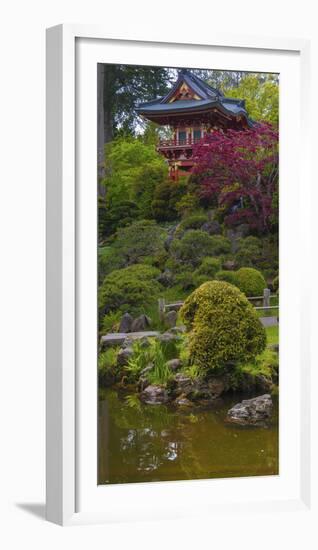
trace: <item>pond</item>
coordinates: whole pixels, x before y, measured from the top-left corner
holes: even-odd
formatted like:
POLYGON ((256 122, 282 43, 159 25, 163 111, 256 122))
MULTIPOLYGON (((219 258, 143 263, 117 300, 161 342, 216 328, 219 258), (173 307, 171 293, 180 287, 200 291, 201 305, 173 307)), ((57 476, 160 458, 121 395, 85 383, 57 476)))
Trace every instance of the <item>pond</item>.
POLYGON ((162 405, 145 405, 139 402, 138 397, 126 398, 113 389, 108 389, 100 394, 99 409, 99 484, 114 484, 119 483, 235 477, 278 475, 278 405, 275 399, 272 427, 268 428, 250 428, 226 425, 224 421, 227 410, 236 403, 242 400, 244 396, 230 396, 215 404, 213 408, 202 410, 194 409, 181 411, 162 405))

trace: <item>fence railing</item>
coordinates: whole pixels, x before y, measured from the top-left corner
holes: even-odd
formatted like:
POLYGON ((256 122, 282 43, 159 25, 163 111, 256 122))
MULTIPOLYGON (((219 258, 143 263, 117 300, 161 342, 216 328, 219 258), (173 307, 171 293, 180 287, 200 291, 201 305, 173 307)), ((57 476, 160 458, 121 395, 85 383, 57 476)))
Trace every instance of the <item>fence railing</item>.
MULTIPOLYGON (((279 310, 279 305, 271 305, 270 303, 271 299, 277 298, 277 295, 271 294, 271 289, 265 288, 262 296, 252 296, 247 298, 251 303, 263 301, 261 306, 258 305, 254 306, 256 310, 262 310, 266 311, 273 310, 279 310)), ((159 318, 162 322, 165 317, 165 313, 170 310, 175 310, 175 311, 179 310, 182 306, 184 302, 182 301, 178 301, 171 303, 167 303, 163 297, 158 300, 159 314, 159 318)))

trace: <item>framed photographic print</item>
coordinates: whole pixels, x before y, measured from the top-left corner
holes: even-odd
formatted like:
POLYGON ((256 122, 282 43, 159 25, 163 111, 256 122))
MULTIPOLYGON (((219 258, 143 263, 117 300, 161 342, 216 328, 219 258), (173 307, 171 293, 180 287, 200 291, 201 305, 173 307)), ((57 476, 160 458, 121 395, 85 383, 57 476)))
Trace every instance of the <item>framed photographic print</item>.
POLYGON ((212 36, 185 44, 183 37, 154 41, 147 37, 133 36, 119 39, 100 27, 57 26, 47 32, 47 519, 61 524, 175 517, 187 517, 231 511, 239 504, 242 509, 302 509, 309 504, 309 368, 305 303, 300 282, 306 261, 308 232, 309 180, 306 170, 308 50, 306 41, 212 36))

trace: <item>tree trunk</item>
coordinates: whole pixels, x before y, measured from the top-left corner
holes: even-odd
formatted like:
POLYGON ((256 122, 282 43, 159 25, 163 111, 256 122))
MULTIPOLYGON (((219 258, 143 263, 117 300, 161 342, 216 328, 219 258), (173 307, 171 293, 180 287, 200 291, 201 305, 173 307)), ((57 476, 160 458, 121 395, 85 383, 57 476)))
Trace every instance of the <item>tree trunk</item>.
POLYGON ((105 196, 105 187, 100 184, 105 175, 105 170, 104 131, 104 65, 98 62, 97 69, 97 123, 98 127, 97 140, 97 161, 98 171, 97 175, 98 195, 102 197, 105 196))

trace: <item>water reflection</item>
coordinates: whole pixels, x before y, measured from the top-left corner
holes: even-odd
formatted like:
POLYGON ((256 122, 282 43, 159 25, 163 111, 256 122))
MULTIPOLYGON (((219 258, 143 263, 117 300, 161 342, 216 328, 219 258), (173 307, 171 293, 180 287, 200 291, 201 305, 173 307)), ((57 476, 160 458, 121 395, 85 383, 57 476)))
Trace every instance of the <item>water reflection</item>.
POLYGON ((131 406, 113 390, 107 390, 102 396, 99 405, 99 484, 188 479, 258 475, 272 475, 278 473, 278 450, 277 405, 273 425, 270 429, 250 429, 228 426, 223 423, 227 409, 239 400, 236 398, 229 399, 215 410, 188 411, 180 412, 165 406, 148 406, 136 402, 136 406, 131 406))

